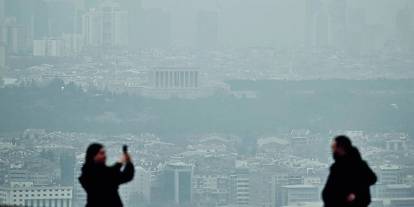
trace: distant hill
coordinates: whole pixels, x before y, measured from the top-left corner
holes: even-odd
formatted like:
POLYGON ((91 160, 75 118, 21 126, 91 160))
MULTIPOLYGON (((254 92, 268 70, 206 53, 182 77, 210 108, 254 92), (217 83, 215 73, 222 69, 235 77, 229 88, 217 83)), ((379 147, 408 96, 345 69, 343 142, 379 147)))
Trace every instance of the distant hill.
POLYGON ((155 132, 159 134, 174 135, 215 132, 242 134, 271 133, 280 130, 298 128, 306 128, 316 131, 326 131, 332 129, 350 129, 372 131, 403 131, 413 135, 414 111, 414 80, 380 80, 358 81, 345 80, 295 81, 242 81, 236 80, 227 82, 233 90, 251 90, 257 93, 257 99, 240 99, 225 93, 221 93, 211 97, 193 100, 176 99, 160 100, 137 96, 122 95, 116 95, 106 92, 92 90, 84 92, 73 84, 65 85, 60 81, 55 81, 47 86, 41 87, 32 86, 24 87, 4 88, 0 89, 0 132, 10 132, 23 130, 27 128, 43 128, 53 130, 108 133, 137 132, 155 132))

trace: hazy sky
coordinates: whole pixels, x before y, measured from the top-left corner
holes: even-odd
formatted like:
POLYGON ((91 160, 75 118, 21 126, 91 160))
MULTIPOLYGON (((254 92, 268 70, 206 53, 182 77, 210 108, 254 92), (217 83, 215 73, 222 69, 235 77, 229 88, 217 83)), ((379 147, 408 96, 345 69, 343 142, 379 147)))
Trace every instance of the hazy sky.
MULTIPOLYGON (((303 44, 304 38, 306 34, 305 27, 306 22, 307 0, 194 0, 143 0, 142 4, 144 8, 162 8, 171 13, 171 19, 173 26, 174 24, 172 33, 175 40, 180 43, 191 42, 194 37, 196 13, 201 10, 205 10, 217 12, 219 16, 218 28, 220 39, 223 44, 252 46, 250 45, 271 46, 288 46, 292 45, 303 44)), ((347 18, 351 18, 355 11, 362 13, 367 25, 380 26, 387 35, 392 35, 395 22, 395 16, 398 11, 407 6, 410 6, 414 14, 414 1, 408 0, 348 0, 346 9, 347 18)), ((335 1, 329 0, 320 0, 321 4, 320 9, 330 13, 338 13, 332 6, 335 1)), ((309 0, 315 3, 319 0, 309 0)))
MULTIPOLYGON (((395 38, 396 26, 396 15, 402 9, 407 8, 414 14, 414 0, 408 0, 141 0, 143 9, 159 9, 155 11, 164 11, 168 18, 155 20, 152 12, 147 18, 148 26, 163 27, 171 27, 167 30, 155 29, 153 31, 170 31, 171 44, 181 46, 195 46, 197 39, 197 29, 201 24, 197 19, 199 13, 207 11, 217 14, 216 23, 209 26, 218 28, 203 28, 209 36, 217 36, 218 42, 221 46, 249 47, 254 46, 290 48, 304 45, 319 38, 327 42, 340 42, 347 37, 349 42, 353 40, 347 32, 364 37, 356 42, 364 42, 366 38, 374 36, 379 39, 385 40, 395 38), (343 29, 339 20, 335 20, 335 16, 340 17, 343 12, 345 17, 343 29), (309 17, 309 8, 314 8, 313 18, 309 17), (333 37, 337 35, 344 35, 344 37, 333 37), (343 1, 347 3, 342 5, 343 1)), ((71 22, 73 18, 67 16, 73 12, 61 5, 58 9, 55 4, 51 4, 52 11, 47 11, 54 16, 49 19, 50 23, 55 23, 55 28, 62 29, 66 24, 68 28, 74 26, 71 22), (57 22, 59 18, 65 21, 57 22)), ((97 2, 105 0, 47 0, 44 2, 75 2, 77 6, 82 2, 86 3, 97 2)), ((411 26, 406 26, 414 29, 414 15, 411 16, 411 26)), ((136 4, 137 0, 118 0, 122 2, 127 2, 136 4)), ((130 10, 138 14, 144 11, 130 10)), ((42 26, 48 28, 46 23, 42 26)), ((72 7, 68 3, 66 7, 72 7)), ((142 28, 144 32, 148 28, 142 28)), ((57 35, 51 31, 52 35, 57 35)))

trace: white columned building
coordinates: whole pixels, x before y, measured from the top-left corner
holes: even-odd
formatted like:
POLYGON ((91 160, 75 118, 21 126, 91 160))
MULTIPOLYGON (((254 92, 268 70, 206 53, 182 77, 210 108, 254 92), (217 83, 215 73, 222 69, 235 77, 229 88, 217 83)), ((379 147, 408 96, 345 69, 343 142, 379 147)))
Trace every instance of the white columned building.
POLYGON ((197 89, 199 86, 199 73, 198 69, 194 68, 180 67, 161 67, 159 68, 155 68, 152 72, 152 86, 157 89, 197 89))

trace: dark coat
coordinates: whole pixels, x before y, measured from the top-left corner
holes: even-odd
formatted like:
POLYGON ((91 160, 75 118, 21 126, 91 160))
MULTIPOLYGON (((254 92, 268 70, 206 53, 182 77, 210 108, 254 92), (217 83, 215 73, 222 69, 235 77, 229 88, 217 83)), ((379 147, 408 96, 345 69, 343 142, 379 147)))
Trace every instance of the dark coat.
POLYGON ((370 186, 376 183, 377 179, 376 175, 370 168, 366 162, 361 159, 358 150, 354 154, 345 158, 338 158, 330 168, 330 173, 322 193, 323 202, 325 207, 366 207, 371 203, 370 186), (346 199, 350 193, 354 193, 356 197, 352 203, 348 203, 346 199))
POLYGON ((79 176, 79 181, 85 190, 87 194, 87 202, 86 207, 103 207, 101 206, 110 207, 121 207, 123 206, 122 202, 118 193, 118 189, 119 185, 128 182, 132 180, 134 175, 134 168, 133 164, 129 162, 125 166, 124 170, 121 172, 122 164, 118 163, 114 165, 109 167, 105 165, 98 165, 94 164, 90 166, 84 166, 82 169, 82 173, 80 177, 79 176))

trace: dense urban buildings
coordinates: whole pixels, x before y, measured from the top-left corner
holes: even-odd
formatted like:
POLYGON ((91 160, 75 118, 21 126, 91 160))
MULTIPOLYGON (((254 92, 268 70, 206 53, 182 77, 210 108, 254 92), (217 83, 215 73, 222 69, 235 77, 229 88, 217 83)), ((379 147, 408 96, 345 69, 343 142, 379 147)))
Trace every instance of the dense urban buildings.
MULTIPOLYGON (((77 180, 84 157, 84 147, 93 140, 106 144, 109 155, 118 154, 122 142, 129 144, 137 166, 135 180, 120 188, 121 195, 126 206, 168 206, 172 204, 179 206, 264 206, 272 207, 293 206, 321 206, 320 193, 326 179, 328 166, 331 161, 329 152, 299 152, 295 155, 286 152, 296 148, 293 139, 299 131, 308 131, 306 137, 313 137, 327 147, 331 136, 339 132, 323 134, 301 129, 292 132, 276 134, 279 139, 269 139, 264 137, 256 140, 267 140, 267 145, 273 145, 274 152, 268 150, 271 148, 263 148, 262 141, 251 145, 256 149, 256 153, 249 155, 239 149, 233 148, 243 140, 239 137, 230 136, 223 134, 216 134, 192 136, 177 143, 170 143, 153 134, 140 134, 102 135, 83 133, 68 133, 30 129, 11 139, 3 136, 0 145, 2 160, 1 165, 7 172, 2 172, 1 203, 6 204, 24 204, 28 206, 84 206, 85 195, 77 180), (76 175, 70 175, 71 170, 65 170, 72 165, 76 175), (62 145, 66 147, 48 147, 62 145), (78 164, 73 165, 73 159, 78 164), (33 145, 28 143, 39 143, 33 145), (56 157, 51 155, 57 153, 56 157), (44 168, 43 172, 39 167, 44 168)), ((393 207, 413 204, 414 187, 414 175, 410 169, 412 148, 402 152, 390 152, 383 143, 396 137, 401 137, 401 133, 369 133, 345 130, 346 134, 360 134, 353 140, 365 139, 359 146, 363 154, 379 177, 380 182, 371 189, 374 202, 371 206, 384 206, 393 207), (376 158, 384 153, 399 157, 397 162, 392 156, 383 160, 376 158), (383 165, 393 160, 393 165, 383 165)), ((317 141, 308 147, 321 148, 317 141)))

